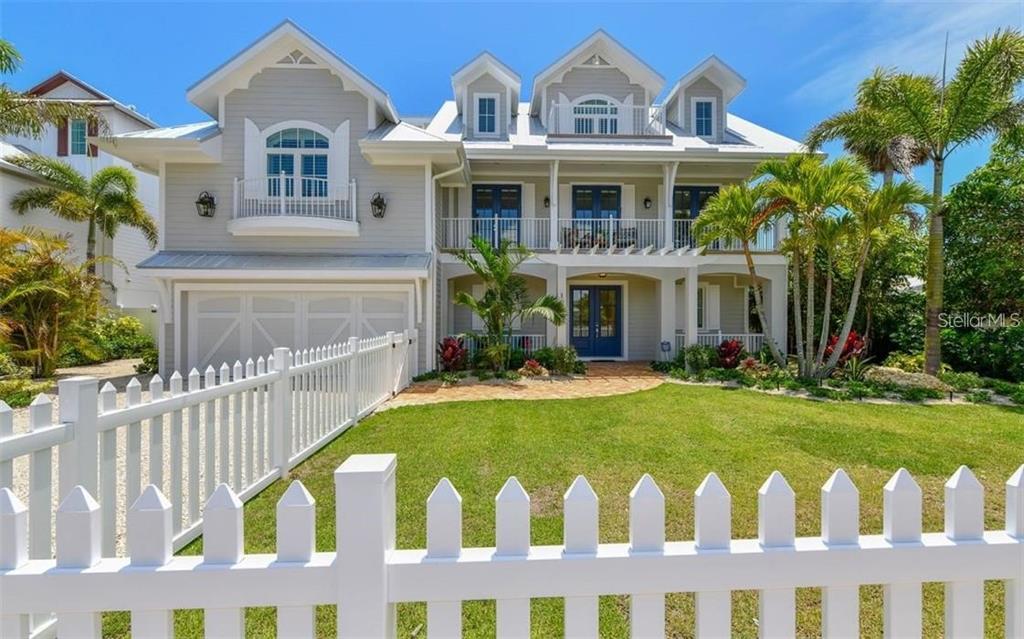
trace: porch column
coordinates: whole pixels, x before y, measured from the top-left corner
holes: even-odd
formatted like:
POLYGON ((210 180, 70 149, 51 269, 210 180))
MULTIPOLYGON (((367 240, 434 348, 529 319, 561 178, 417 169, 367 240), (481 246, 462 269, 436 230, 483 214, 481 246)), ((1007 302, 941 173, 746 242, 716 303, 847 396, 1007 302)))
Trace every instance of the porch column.
POLYGON ((550 162, 549 173, 549 199, 550 203, 549 210, 549 249, 555 252, 558 248, 558 194, 559 190, 558 185, 559 160, 554 160, 550 162))
MULTIPOLYGON (((546 294, 558 297, 559 293, 557 267, 553 267, 549 269, 548 273, 545 277, 546 285, 546 294)), ((546 341, 548 346, 552 346, 556 343, 558 326, 557 328, 552 322, 546 322, 546 341)), ((568 322, 568 316, 565 321, 568 322)))
POLYGON ((569 344, 568 337, 568 329, 569 315, 571 315, 570 300, 567 292, 566 271, 564 266, 556 266, 555 283, 558 296, 566 306, 567 312, 567 317, 565 322, 555 330, 555 344, 564 346, 569 344))
POLYGON ((698 267, 694 266, 685 269, 686 318, 685 319, 685 342, 687 346, 697 344, 698 338, 698 311, 697 307, 698 287, 698 267))
POLYGON ((767 288, 770 299, 768 311, 771 333, 783 354, 787 353, 787 334, 788 330, 787 303, 788 282, 786 269, 782 268, 779 273, 770 278, 767 288))
MULTIPOLYGON (((660 280, 660 296, 661 342, 667 341, 671 346, 672 352, 674 352, 675 348, 676 306, 676 289, 674 276, 663 276, 660 280)), ((660 344, 657 357, 661 358, 660 344)))
POLYGON ((673 225, 673 204, 674 188, 679 162, 667 163, 663 165, 663 236, 663 245, 666 250, 670 250, 674 249, 673 225))

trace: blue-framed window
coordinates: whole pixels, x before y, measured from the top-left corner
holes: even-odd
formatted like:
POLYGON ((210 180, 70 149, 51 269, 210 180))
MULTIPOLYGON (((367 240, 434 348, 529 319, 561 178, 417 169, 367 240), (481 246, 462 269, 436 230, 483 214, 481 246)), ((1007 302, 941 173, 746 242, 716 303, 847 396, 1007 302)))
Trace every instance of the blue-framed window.
POLYGON ((617 186, 574 185, 572 191, 573 219, 617 219, 621 217, 621 187, 617 186))
POLYGON ((708 100, 696 100, 694 108, 694 117, 695 135, 702 137, 709 137, 713 135, 713 102, 708 100))
POLYGON ((520 185, 484 184, 475 184, 472 193, 472 234, 485 239, 497 246, 503 239, 517 244, 520 240, 520 220, 522 209, 522 190, 520 185))
POLYGON ((301 158, 302 192, 302 197, 326 197, 328 189, 327 156, 322 154, 303 154, 301 158))
POLYGON ((493 134, 497 133, 497 99, 493 97, 477 97, 477 133, 488 134, 493 134))
POLYGON ((289 128, 274 133, 266 138, 267 155, 267 195, 273 197, 281 196, 282 181, 285 197, 295 197, 295 178, 297 165, 300 172, 300 193, 302 197, 326 197, 328 193, 328 155, 317 151, 329 149, 329 140, 325 135, 309 129, 299 128, 289 128))
POLYGON ((86 139, 87 133, 87 122, 83 119, 75 119, 70 121, 70 155, 87 155, 87 143, 86 139))
POLYGON ((697 218, 700 212, 704 207, 710 197, 718 192, 718 186, 676 186, 674 190, 673 205, 673 218, 683 220, 697 218))

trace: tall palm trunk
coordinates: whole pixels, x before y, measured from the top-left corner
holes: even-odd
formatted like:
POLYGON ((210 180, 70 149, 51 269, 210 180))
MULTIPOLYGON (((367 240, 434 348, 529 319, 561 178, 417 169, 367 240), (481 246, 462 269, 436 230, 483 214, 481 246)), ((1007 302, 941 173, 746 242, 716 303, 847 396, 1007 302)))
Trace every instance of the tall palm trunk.
POLYGON ((888 185, 893 183, 894 179, 894 169, 892 165, 887 163, 883 171, 883 185, 888 185))
POLYGON ((944 161, 939 154, 933 158, 934 171, 933 180, 933 200, 929 223, 929 235, 927 261, 926 304, 926 322, 924 347, 925 361, 925 372, 934 376, 938 371, 941 360, 941 340, 939 328, 939 317, 942 311, 943 301, 944 266, 943 227, 944 205, 942 192, 944 161))
POLYGON ((773 358, 781 368, 785 368, 786 364, 786 360, 774 339, 764 310, 763 299, 763 291, 762 287, 758 282, 754 263, 748 241, 743 239, 742 246, 754 293, 755 310, 761 324, 763 334, 773 358))
POLYGON ((805 328, 806 332, 805 339, 806 374, 811 375, 814 373, 815 350, 814 351, 815 299, 815 250, 812 244, 806 267, 807 271, 807 298, 806 319, 805 328))
POLYGON ((858 259, 858 264, 848 309, 838 340, 825 366, 827 370, 835 368, 842 353, 852 328, 855 316, 868 254, 870 247, 870 240, 866 239, 858 259))
POLYGON ((805 373, 805 352, 803 339, 800 337, 803 333, 801 296, 801 288, 800 284, 801 272, 800 256, 799 247, 795 247, 793 254, 792 280, 793 296, 794 318, 794 332, 796 336, 797 357, 799 366, 799 372, 802 377, 805 373))
POLYGON ((817 354, 816 363, 820 373, 820 369, 824 358, 824 354, 827 344, 827 340, 830 333, 831 298, 833 285, 832 261, 830 257, 827 264, 828 268, 823 312, 822 325, 817 354))
POLYGON ((89 275, 96 276, 96 222, 95 217, 90 217, 88 221, 87 232, 86 257, 87 263, 87 270, 89 275))

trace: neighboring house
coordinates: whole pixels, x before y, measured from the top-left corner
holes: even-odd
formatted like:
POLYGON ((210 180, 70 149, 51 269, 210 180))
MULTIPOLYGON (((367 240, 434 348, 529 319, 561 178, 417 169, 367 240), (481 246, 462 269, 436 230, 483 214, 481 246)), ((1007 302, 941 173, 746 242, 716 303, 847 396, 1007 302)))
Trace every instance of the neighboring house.
MULTIPOLYGON (((747 268, 737 247, 714 243, 701 252, 689 231, 704 202, 720 185, 745 179, 759 161, 803 151, 801 144, 728 113, 728 106, 746 82, 720 59, 711 56, 668 88, 660 75, 603 31, 596 32, 535 77, 528 101, 522 101, 520 76, 488 52, 474 58, 452 75, 453 97, 427 122, 401 119, 386 92, 288 20, 188 89, 187 99, 211 116, 210 122, 121 135, 97 144, 160 177, 163 250, 140 266, 161 284, 161 370, 201 368, 269 352, 273 346, 307 347, 407 328, 420 330, 420 365, 434 366, 436 339, 479 328, 468 311, 451 303, 457 291, 480 291, 480 283, 452 254, 476 235, 523 244, 536 254, 521 268, 534 294, 554 293, 567 302, 570 320, 560 328, 535 319, 517 327, 516 343, 533 349, 547 343, 571 344, 588 358, 647 360, 670 355, 687 343, 718 344, 725 336, 736 336, 758 349, 763 340, 750 306, 747 268), (211 217, 197 203, 207 193, 217 202, 211 217)), ((780 229, 768 229, 757 241, 755 262, 764 284, 772 330, 782 345, 786 329, 786 260, 777 250, 780 229)))
MULTIPOLYGON (((2 159, 11 156, 36 154, 60 158, 87 177, 107 166, 118 165, 132 168, 129 163, 87 142, 88 136, 97 134, 85 120, 77 120, 58 126, 48 126, 40 139, 12 137, 0 141, 0 224, 6 227, 18 228, 30 226, 68 235, 77 255, 84 257, 86 250, 87 224, 63 220, 44 210, 35 210, 22 215, 11 209, 10 199, 22 189, 44 183, 40 177, 2 159)), ((145 273, 138 270, 135 265, 154 253, 139 230, 121 227, 112 241, 98 232, 96 243, 96 254, 111 256, 123 264, 105 263, 98 266, 98 270, 113 286, 111 304, 120 310, 137 316, 152 329, 156 327, 155 306, 158 302, 155 284, 145 273)), ((47 100, 85 102, 94 106, 106 120, 112 135, 136 131, 155 129, 157 125, 132 107, 122 103, 66 72, 60 71, 24 93, 47 100)), ((134 169, 138 179, 138 195, 149 213, 156 218, 158 214, 158 181, 150 174, 134 169)))

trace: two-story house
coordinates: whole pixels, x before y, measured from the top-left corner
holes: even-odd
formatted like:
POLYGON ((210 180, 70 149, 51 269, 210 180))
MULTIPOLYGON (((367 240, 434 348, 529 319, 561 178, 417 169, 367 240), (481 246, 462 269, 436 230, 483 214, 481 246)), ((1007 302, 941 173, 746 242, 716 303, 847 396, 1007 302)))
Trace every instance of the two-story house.
MULTIPOLYGON (((19 191, 46 183, 40 176, 8 162, 4 158, 34 154, 53 157, 65 162, 89 179, 103 167, 117 165, 132 168, 128 162, 88 142, 87 138, 98 133, 95 125, 83 120, 75 120, 47 127, 40 138, 10 136, 0 141, 0 225, 11 228, 34 227, 67 236, 76 254, 83 258, 86 251, 87 223, 64 220, 45 210, 32 210, 22 216, 10 207, 11 198, 19 191)), ((99 232, 96 239, 96 254, 115 259, 98 265, 98 271, 112 286, 110 303, 121 311, 135 315, 153 330, 156 326, 155 310, 158 300, 155 283, 135 265, 154 253, 139 230, 121 227, 112 240, 99 232)), ((48 101, 73 101, 92 105, 103 116, 112 135, 156 129, 158 125, 135 109, 64 71, 59 71, 26 91, 26 95, 48 101)), ((135 170, 138 183, 138 196, 152 216, 158 216, 158 181, 151 173, 135 170)))
MULTIPOLYGON (((188 89, 187 98, 211 117, 209 122, 123 135, 96 143, 160 177, 163 249, 140 266, 160 283, 162 369, 201 367, 268 352, 274 346, 308 347, 394 330, 419 329, 421 367, 432 367, 438 338, 478 328, 469 312, 451 302, 457 291, 479 290, 480 282, 452 255, 474 236, 524 245, 534 254, 521 268, 533 292, 557 294, 569 307, 568 323, 558 328, 536 319, 517 327, 516 344, 530 350, 545 344, 571 344, 586 358, 650 361, 690 343, 716 344, 735 336, 756 351, 763 339, 750 305, 750 282, 742 254, 722 241, 698 247, 690 230, 705 201, 722 185, 747 178, 759 161, 803 151, 801 144, 728 113, 729 104, 745 87, 745 79, 714 55, 668 86, 661 75, 602 30, 595 33, 536 75, 525 100, 519 75, 489 52, 478 55, 452 74, 453 95, 429 121, 403 121, 386 92, 291 22, 284 22, 188 89)), ((764 284, 772 332, 784 344, 786 321, 786 259, 777 251, 779 231, 769 228, 758 240, 755 261, 764 284)))

